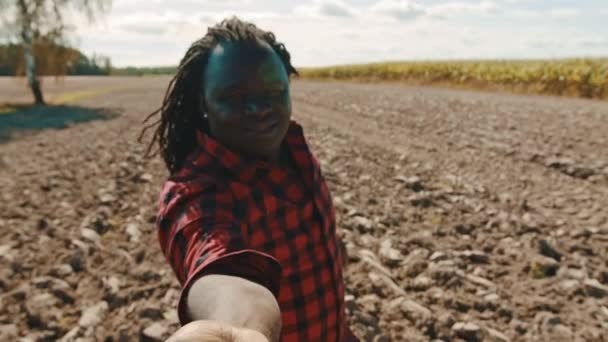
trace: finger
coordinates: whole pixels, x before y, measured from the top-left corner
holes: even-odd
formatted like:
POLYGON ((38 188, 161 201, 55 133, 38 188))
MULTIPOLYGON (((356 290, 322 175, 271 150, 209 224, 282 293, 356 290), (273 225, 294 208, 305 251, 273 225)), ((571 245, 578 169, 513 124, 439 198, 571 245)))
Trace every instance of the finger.
POLYGON ((216 321, 202 320, 198 320, 186 324, 173 334, 166 342, 219 342, 234 341, 232 327, 228 325, 216 321))
POLYGON ((266 336, 259 332, 255 330, 244 328, 235 328, 234 331, 235 342, 269 342, 266 336))

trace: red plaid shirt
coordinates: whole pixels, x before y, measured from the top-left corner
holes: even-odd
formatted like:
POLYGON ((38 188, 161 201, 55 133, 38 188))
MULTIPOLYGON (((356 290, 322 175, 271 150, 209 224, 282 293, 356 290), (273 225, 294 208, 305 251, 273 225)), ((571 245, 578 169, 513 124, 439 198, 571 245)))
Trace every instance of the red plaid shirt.
POLYGON ((194 279, 204 274, 222 274, 242 277, 262 285, 269 289, 277 298, 282 314, 282 341, 344 341, 352 336, 346 325, 344 311, 344 288, 340 254, 336 239, 334 211, 329 192, 320 171, 319 165, 309 149, 300 126, 293 121, 284 140, 300 175, 294 175, 275 165, 245 160, 204 133, 197 132, 199 147, 189 156, 184 167, 170 177, 163 186, 160 197, 160 209, 157 224, 161 248, 183 287, 177 309, 182 325, 190 321, 186 308, 186 294, 194 279))

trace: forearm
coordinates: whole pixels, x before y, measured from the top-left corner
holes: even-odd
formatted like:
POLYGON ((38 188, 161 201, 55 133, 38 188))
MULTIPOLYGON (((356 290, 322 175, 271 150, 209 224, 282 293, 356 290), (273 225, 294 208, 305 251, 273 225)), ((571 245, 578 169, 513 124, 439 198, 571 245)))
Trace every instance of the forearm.
POLYGON ((196 280, 188 292, 187 303, 189 314, 192 320, 209 320, 222 322, 238 327, 248 328, 260 332, 272 342, 279 340, 281 327, 281 314, 277 301, 271 292, 263 286, 242 278, 223 275, 207 275, 196 280))

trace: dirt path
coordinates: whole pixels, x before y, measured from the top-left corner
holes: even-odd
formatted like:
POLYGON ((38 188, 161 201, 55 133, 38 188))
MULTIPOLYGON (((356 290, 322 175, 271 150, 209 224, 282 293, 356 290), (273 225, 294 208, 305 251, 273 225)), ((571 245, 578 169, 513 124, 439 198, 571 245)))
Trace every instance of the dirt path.
MULTIPOLYGON (((494 341, 600 341, 608 339, 608 170, 608 102, 542 97, 532 97, 397 86, 295 81, 293 87, 294 115, 305 127, 309 141, 320 160, 333 193, 340 231, 347 242, 350 264, 347 273, 347 299, 352 328, 365 341, 481 340, 494 341)), ((142 147, 135 142, 142 118, 159 105, 168 78, 81 78, 49 88, 49 97, 85 107, 112 109, 119 117, 21 136, 0 145, 0 232, 0 258, 4 265, 0 279, 0 336, 28 335, 34 340, 87 340, 131 340, 141 336, 154 340, 178 328, 174 310, 178 285, 159 252, 153 225, 158 188, 166 174, 159 160, 141 160, 142 147)), ((0 103, 27 99, 20 88, 6 79, 0 79, 0 103)))

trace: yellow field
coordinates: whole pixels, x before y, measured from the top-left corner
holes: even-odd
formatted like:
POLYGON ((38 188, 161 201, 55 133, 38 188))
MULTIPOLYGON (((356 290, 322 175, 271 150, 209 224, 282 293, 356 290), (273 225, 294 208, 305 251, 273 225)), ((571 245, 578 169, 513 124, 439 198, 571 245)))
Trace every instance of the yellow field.
POLYGON ((503 90, 524 93, 564 95, 588 98, 608 98, 608 59, 564 59, 560 60, 474 61, 393 62, 338 66, 318 68, 304 68, 300 70, 302 77, 316 79, 330 79, 368 81, 395 81, 418 85, 436 85, 465 88, 496 90, 503 90))
POLYGON ((68 104, 77 102, 81 100, 90 98, 120 90, 125 89, 127 87, 113 86, 111 87, 105 87, 89 90, 82 90, 67 92, 61 94, 56 97, 52 98, 50 102, 54 104, 68 104))

